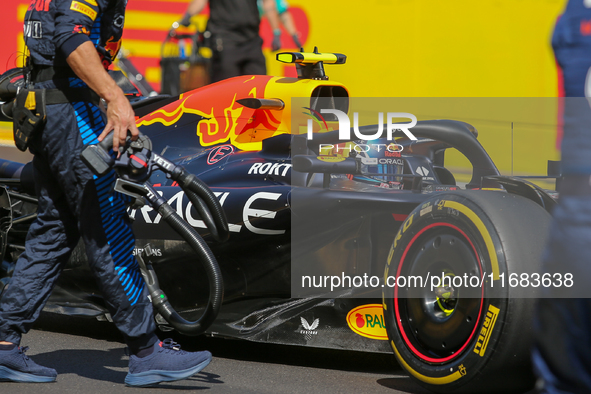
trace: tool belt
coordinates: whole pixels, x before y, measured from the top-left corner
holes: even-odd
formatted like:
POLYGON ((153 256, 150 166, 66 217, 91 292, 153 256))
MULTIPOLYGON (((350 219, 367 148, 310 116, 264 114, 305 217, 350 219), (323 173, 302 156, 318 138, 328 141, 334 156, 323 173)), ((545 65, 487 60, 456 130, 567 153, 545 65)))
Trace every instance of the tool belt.
POLYGON ((78 78, 77 76, 70 67, 57 67, 41 65, 34 65, 31 71, 31 81, 35 83, 44 82, 49 80, 56 79, 78 78))
MULTIPOLYGON (((63 90, 59 89, 45 89, 46 92, 44 104, 48 105, 55 104, 59 104, 83 101, 92 103, 98 105, 100 101, 99 96, 89 88, 68 88, 63 90)), ((71 68, 67 67, 39 66, 38 65, 33 67, 31 74, 32 82, 37 83, 45 82, 54 79, 78 78, 71 68)))
MULTIPOLYGON (((31 138, 36 135, 42 132, 46 122, 46 105, 59 104, 78 102, 88 102, 98 105, 100 100, 97 94, 89 88, 69 88, 64 90, 56 89, 20 89, 16 96, 12 112, 13 122, 13 132, 15 144, 19 150, 26 151, 31 138)), ((72 70, 66 67, 39 67, 32 70, 32 78, 35 83, 42 82, 56 78, 65 78, 75 76, 72 70)))

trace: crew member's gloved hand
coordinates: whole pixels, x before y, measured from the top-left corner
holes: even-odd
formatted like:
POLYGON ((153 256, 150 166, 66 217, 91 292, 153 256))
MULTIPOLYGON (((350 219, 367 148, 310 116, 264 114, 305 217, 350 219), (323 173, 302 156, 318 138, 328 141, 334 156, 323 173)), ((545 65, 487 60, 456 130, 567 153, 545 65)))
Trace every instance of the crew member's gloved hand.
POLYGON ((172 26, 169 30, 168 35, 169 37, 173 37, 175 34, 177 29, 181 26, 183 26, 188 27, 191 23, 191 15, 188 13, 186 13, 181 20, 173 22, 172 26))
POLYGON ((186 13, 183 17, 178 23, 183 26, 188 27, 191 23, 191 15, 188 13, 186 13))
POLYGON ((292 34, 292 38, 295 44, 296 48, 302 48, 301 42, 299 40, 298 34, 294 34, 293 36, 292 34))
POLYGON ((272 51, 278 51, 281 47, 281 30, 277 29, 278 30, 274 30, 274 35, 272 43, 272 51))

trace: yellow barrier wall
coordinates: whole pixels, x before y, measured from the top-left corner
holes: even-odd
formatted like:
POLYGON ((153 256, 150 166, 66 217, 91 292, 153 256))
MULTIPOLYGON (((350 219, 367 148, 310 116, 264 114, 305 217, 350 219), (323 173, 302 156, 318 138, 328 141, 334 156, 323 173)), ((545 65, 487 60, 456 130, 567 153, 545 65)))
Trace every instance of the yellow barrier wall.
MULTIPOLYGON (((566 0, 370 0, 363 2, 347 2, 336 0, 291 0, 290 5, 305 8, 311 28, 305 49, 317 45, 321 51, 340 52, 348 56, 347 66, 326 67, 330 77, 346 84, 354 96, 444 97, 552 97, 557 95, 556 71, 550 44, 550 39, 554 23, 566 4, 566 0)), ((279 69, 275 64, 269 63, 270 70, 279 69)))

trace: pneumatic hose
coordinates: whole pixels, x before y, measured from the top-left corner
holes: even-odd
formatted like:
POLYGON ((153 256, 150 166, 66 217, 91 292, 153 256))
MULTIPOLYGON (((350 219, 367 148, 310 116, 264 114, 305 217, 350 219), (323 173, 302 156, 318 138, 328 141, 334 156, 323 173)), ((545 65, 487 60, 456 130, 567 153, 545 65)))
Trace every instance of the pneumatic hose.
POLYGON ((192 247, 204 264, 210 285, 209 294, 209 301, 201 317, 197 320, 192 322, 186 320, 177 313, 168 301, 165 295, 159 287, 156 276, 151 267, 148 267, 148 271, 152 271, 153 278, 146 280, 146 283, 151 295, 153 304, 157 311, 177 330, 186 335, 200 335, 212 324, 220 310, 223 299, 223 279, 215 257, 205 242, 197 232, 186 222, 180 218, 176 212, 167 204, 163 204, 157 209, 164 220, 178 233, 184 238, 187 243, 192 247))
POLYGON ((214 226, 208 226, 214 239, 219 242, 224 242, 228 240, 230 234, 228 224, 225 213, 214 193, 209 188, 206 184, 193 174, 189 173, 181 167, 177 167, 180 171, 176 174, 173 174, 173 179, 176 180, 187 195, 206 223, 212 219, 214 226), (202 199, 206 206, 204 206, 196 197, 202 199), (204 211, 207 207, 209 213, 204 211))

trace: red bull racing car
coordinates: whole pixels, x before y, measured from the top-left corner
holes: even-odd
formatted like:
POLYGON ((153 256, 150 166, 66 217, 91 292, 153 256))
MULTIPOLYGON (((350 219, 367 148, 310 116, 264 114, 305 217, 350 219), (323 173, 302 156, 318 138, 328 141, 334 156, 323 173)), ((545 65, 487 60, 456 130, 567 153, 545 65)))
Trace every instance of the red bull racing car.
MULTIPOLYGON (((140 179, 129 176, 119 189, 138 199, 159 199, 204 239, 216 260, 221 278, 214 279, 191 243, 152 206, 140 203, 129 208, 136 237, 136 254, 146 260, 148 282, 156 281, 169 310, 158 309, 157 322, 161 329, 280 344, 391 353, 415 381, 436 392, 501 392, 525 390, 534 385, 529 358, 529 334, 534 298, 500 282, 513 273, 531 272, 537 268, 554 200, 549 193, 520 178, 502 176, 477 139, 477 131, 467 123, 451 120, 412 121, 405 133, 395 133, 395 139, 388 138, 392 129, 381 124, 359 127, 345 139, 340 117, 350 112, 348 88, 325 77, 325 64, 345 63, 344 55, 300 52, 278 54, 278 60, 296 64, 299 78, 243 75, 176 96, 134 99, 138 128, 150 140, 133 152, 147 154, 157 168, 179 166, 202 181, 223 211, 224 224, 211 218, 170 172, 154 171, 140 179), (444 152, 452 148, 462 153, 471 164, 470 181, 461 185, 446 166, 444 152), (458 286, 453 279, 465 277, 476 280, 472 290, 458 286), (209 315, 207 323, 192 324, 205 313, 209 315), (209 308, 214 297, 218 306, 209 308), (357 131, 372 138, 361 138, 357 131)), ((0 291, 10 283, 10 277, 23 246, 28 226, 35 216, 36 199, 31 187, 29 166, 4 160, 0 167, 1 254, 0 291)), ((83 247, 77 248, 44 309, 62 314, 110 319, 89 272, 83 247)))

